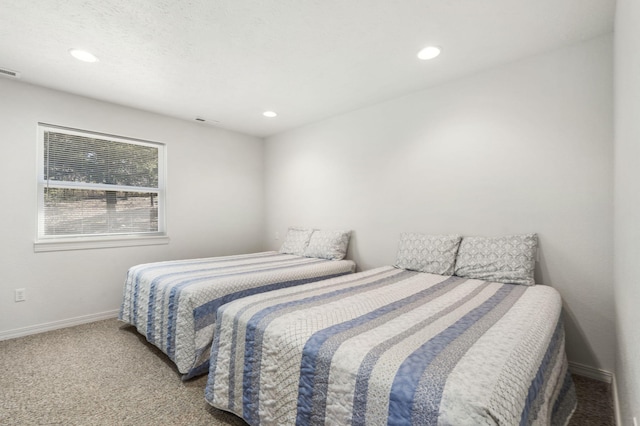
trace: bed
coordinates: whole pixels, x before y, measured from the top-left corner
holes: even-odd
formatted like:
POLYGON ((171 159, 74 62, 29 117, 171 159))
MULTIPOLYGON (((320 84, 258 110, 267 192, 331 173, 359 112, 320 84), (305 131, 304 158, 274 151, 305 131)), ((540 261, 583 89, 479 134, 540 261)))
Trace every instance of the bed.
POLYGON ((124 287, 123 300, 119 315, 120 320, 135 327, 150 343, 156 346, 174 362, 185 380, 206 373, 208 369, 210 348, 213 337, 217 307, 237 298, 281 288, 295 286, 355 272, 355 262, 348 260, 335 260, 269 251, 249 254, 199 259, 180 260, 137 265, 129 269, 124 287))
POLYGON ((317 424, 338 425, 375 425, 379 424, 452 425, 562 425, 567 423, 575 407, 575 390, 568 370, 564 347, 564 330, 561 318, 562 301, 557 291, 548 286, 507 284, 472 278, 429 273, 389 266, 234 301, 219 308, 205 397, 211 406, 237 414, 251 425, 317 424))

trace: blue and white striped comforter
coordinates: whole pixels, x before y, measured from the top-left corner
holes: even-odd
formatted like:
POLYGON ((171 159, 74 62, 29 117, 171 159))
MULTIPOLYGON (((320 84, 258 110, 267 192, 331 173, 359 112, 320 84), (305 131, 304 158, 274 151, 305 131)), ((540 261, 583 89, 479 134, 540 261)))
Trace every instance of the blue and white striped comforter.
POLYGON ((129 269, 125 284, 119 319, 132 325, 152 343, 168 355, 185 379, 208 372, 209 353, 214 331, 217 307, 241 297, 272 290, 294 286, 355 272, 355 263, 349 260, 335 261, 282 254, 275 251, 250 254, 200 259, 180 260, 137 265, 129 269))
POLYGON ((540 285, 530 287, 435 275, 383 267, 357 274, 246 298, 228 304, 219 309, 206 394, 207 401, 215 407, 235 413, 252 425, 348 425, 406 424, 423 425, 564 425, 575 408, 575 394, 565 358, 560 295, 552 288, 540 285))

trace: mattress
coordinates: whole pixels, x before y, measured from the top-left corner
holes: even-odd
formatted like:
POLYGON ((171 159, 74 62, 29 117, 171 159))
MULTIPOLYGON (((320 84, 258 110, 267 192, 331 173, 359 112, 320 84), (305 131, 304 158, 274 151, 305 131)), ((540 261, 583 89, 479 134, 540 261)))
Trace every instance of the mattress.
POLYGON ((575 390, 567 368, 560 296, 553 288, 541 285, 525 286, 407 271, 390 267, 383 267, 364 272, 235 301, 219 308, 205 397, 214 407, 235 413, 252 425, 324 424, 329 425, 437 425, 565 425, 575 408, 575 390))
POLYGON ((329 260, 296 256, 272 251, 231 256, 161 262, 137 265, 129 269, 124 287, 123 300, 119 315, 120 320, 134 326, 147 340, 165 353, 176 365, 183 378, 187 379, 208 372, 210 347, 213 338, 217 307, 234 299, 267 291, 299 285, 355 272, 355 262, 348 260, 329 260))

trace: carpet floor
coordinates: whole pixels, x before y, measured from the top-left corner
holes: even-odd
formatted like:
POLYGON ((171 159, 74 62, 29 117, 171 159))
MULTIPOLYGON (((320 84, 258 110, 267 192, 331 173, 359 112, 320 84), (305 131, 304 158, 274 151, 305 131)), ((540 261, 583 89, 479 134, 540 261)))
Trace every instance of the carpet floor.
MULTIPOLYGON (((240 418, 209 406, 204 399, 205 376, 182 383, 178 371, 168 358, 137 333, 134 328, 112 319, 0 342, 0 425, 246 425, 240 418)), ((569 425, 614 425, 610 386, 605 383, 576 376, 578 408, 569 425)))

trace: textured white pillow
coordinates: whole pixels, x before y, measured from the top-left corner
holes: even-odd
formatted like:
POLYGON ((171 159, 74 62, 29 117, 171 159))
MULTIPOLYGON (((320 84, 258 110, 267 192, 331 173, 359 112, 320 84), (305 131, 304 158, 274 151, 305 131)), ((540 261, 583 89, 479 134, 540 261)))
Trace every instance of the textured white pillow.
POLYGON ((308 228, 290 227, 287 232, 285 239, 280 249, 280 253, 303 256, 306 248, 309 242, 314 229, 308 228))
POLYGON ((346 255, 347 250, 350 237, 351 231, 333 231, 315 230, 312 235, 308 245, 303 256, 320 258, 332 260, 342 260, 346 255))
POLYGON ((535 260, 537 248, 537 235, 535 234, 514 235, 498 237, 464 237, 460 246, 455 269, 455 275, 462 277, 472 278, 505 283, 531 285, 535 285, 534 274, 535 260))
POLYGON ((456 256, 462 237, 458 235, 428 235, 417 233, 402 233, 400 237, 400 241, 394 266, 398 268, 442 275, 453 275, 456 256))

